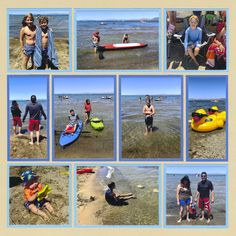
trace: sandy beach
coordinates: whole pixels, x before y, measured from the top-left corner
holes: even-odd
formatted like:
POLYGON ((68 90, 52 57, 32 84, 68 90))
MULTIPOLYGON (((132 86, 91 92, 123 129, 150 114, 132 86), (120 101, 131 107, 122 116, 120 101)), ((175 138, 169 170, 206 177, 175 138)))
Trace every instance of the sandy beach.
POLYGON ((189 157, 195 159, 226 159, 226 135, 225 126, 224 128, 220 130, 216 130, 209 133, 200 133, 192 131, 190 126, 189 131, 189 157))
MULTIPOLYGON (((20 43, 19 38, 10 38, 9 45, 9 55, 10 63, 9 68, 12 70, 17 70, 22 69, 22 66, 23 54, 21 51, 20 47, 20 43)), ((56 38, 55 40, 54 38, 55 44, 55 46, 58 56, 59 70, 68 70, 69 68, 69 40, 68 40, 64 38, 56 38)), ((30 62, 28 67, 30 67, 30 62)))
POLYGON ((51 166, 32 166, 34 167, 26 166, 10 166, 10 174, 9 183, 10 187, 9 192, 9 221, 11 225, 30 225, 49 224, 56 225, 69 224, 69 168, 66 166, 59 166, 55 167, 51 166), (52 188, 52 192, 49 193, 48 198, 51 204, 55 211, 54 215, 49 214, 46 209, 42 209, 49 216, 49 221, 45 222, 42 218, 29 212, 24 206, 23 189, 22 183, 19 176, 24 170, 32 169, 39 178, 39 182, 43 184, 43 185, 48 184, 52 188))
MULTIPOLYGON (((102 173, 107 167, 88 167, 93 169, 96 173, 89 173, 77 175, 77 223, 80 225, 154 225, 158 224, 158 191, 157 187, 149 189, 147 181, 143 184, 143 188, 141 189, 137 188, 137 186, 133 186, 129 191, 133 190, 132 191, 137 197, 137 199, 130 199, 127 205, 119 206, 113 206, 106 203, 104 196, 104 188, 106 187, 105 183, 101 179, 102 173), (150 202, 146 200, 150 198, 150 202)), ((125 191, 120 189, 114 190, 116 193, 120 191, 125 191)), ((152 181, 152 185, 153 183, 156 187, 156 183, 152 181)), ((132 172, 132 168, 128 171, 132 172)), ((155 181, 157 181, 157 177, 156 175, 155 181)), ((116 181, 117 185, 121 185, 116 181)), ((146 178, 150 180, 149 176, 146 178)), ((129 183, 133 185, 136 183, 129 183)), ((118 169, 122 170, 122 167, 118 169)))

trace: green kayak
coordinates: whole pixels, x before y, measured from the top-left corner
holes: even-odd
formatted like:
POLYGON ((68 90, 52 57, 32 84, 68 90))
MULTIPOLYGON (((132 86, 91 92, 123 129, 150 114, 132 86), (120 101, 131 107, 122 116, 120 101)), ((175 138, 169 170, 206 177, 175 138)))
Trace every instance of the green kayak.
POLYGON ((96 117, 90 119, 90 124, 92 128, 98 131, 100 131, 104 129, 104 125, 102 120, 96 117))

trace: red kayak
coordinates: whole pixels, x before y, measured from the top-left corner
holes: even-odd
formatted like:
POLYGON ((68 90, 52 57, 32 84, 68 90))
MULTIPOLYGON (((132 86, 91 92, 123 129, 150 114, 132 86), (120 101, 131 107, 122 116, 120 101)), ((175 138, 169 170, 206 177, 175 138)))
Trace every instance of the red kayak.
POLYGON ((102 47, 106 50, 120 50, 129 49, 142 48, 148 46, 148 44, 142 43, 122 43, 118 44, 105 44, 100 46, 102 47))
POLYGON ((92 168, 86 168, 82 169, 77 169, 77 174, 91 173, 94 172, 92 168))

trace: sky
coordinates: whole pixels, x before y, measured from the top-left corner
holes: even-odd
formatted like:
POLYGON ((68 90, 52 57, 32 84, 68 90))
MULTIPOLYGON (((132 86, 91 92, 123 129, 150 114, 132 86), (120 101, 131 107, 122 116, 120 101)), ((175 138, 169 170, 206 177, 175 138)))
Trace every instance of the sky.
POLYGON ((184 174, 182 175, 189 174, 196 174, 200 173, 204 171, 208 173, 206 174, 227 174, 227 170, 226 166, 212 165, 187 165, 189 166, 183 165, 176 166, 178 165, 174 166, 168 166, 166 169, 166 173, 169 174, 184 174))
POLYGON ((150 19, 155 17, 159 17, 159 10, 157 9, 145 9, 147 10, 141 9, 142 10, 134 9, 127 10, 121 9, 100 9, 102 10, 95 9, 85 10, 79 9, 77 12, 76 16, 76 20, 106 20, 113 19, 120 20, 135 19, 148 18, 150 19))
POLYGON ((192 76, 194 77, 189 77, 188 82, 189 99, 205 99, 222 98, 226 98, 226 76, 192 76))
POLYGON ((12 100, 29 100, 31 96, 32 95, 36 95, 38 100, 39 99, 47 99, 47 92, 48 76, 40 76, 36 75, 24 76, 19 75, 15 76, 11 75, 10 77, 9 75, 9 99, 12 100))
POLYGON ((157 94, 166 95, 180 95, 181 93, 181 76, 128 76, 120 76, 121 80, 121 95, 144 95, 148 94, 153 95, 157 94))
POLYGON ((25 9, 23 8, 21 9, 12 9, 8 11, 8 14, 11 15, 26 15, 24 14, 32 13, 34 15, 39 15, 37 14, 41 15, 40 14, 42 15, 46 14, 51 15, 55 15, 60 14, 58 15, 63 15, 67 14, 68 15, 70 11, 68 8, 68 10, 62 9, 63 10, 57 9, 52 10, 50 9, 42 9, 36 8, 38 9, 29 8, 25 9))
POLYGON ((115 82, 114 81, 115 76, 64 76, 55 77, 57 76, 54 77, 54 94, 97 94, 110 93, 114 93, 114 86, 115 82))

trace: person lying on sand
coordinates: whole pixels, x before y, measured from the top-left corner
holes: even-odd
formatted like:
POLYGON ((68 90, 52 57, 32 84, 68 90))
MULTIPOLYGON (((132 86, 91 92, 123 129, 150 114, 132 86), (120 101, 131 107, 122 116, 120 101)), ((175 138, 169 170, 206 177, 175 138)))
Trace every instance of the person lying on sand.
POLYGON ((36 131, 37 145, 39 145, 40 131, 40 125, 41 115, 43 115, 45 120, 47 119, 47 117, 45 113, 41 104, 42 103, 37 102, 37 99, 35 95, 32 95, 31 97, 31 101, 27 103, 25 110, 25 113, 23 117, 23 124, 25 120, 28 113, 28 111, 30 115, 29 124, 29 128, 31 141, 28 143, 31 145, 33 145, 33 139, 34 133, 32 132, 36 131))
POLYGON ((78 125, 79 117, 74 111, 72 108, 70 111, 70 115, 68 116, 69 122, 70 123, 66 126, 65 133, 73 133, 75 132, 78 125))
POLYGON ((29 13, 23 17, 22 23, 22 27, 20 31, 20 43, 21 49, 24 55, 23 60, 22 69, 27 70, 28 68, 28 64, 30 57, 33 65, 28 69, 33 69, 34 66, 33 57, 35 49, 35 43, 36 31, 36 27, 34 24, 34 18, 32 13, 29 13))
POLYGON ((153 124, 153 116, 155 113, 155 109, 153 105, 151 105, 151 101, 150 96, 146 96, 146 103, 143 108, 143 113, 145 116, 145 118, 146 130, 144 135, 146 135, 150 132, 152 132, 153 124))
POLYGON ((13 119, 13 127, 14 135, 16 135, 17 134, 16 129, 16 128, 18 124, 18 135, 22 135, 21 132, 22 127, 21 114, 22 113, 16 100, 13 100, 12 102, 11 111, 13 119))
POLYGON ((49 219, 46 213, 41 210, 42 208, 46 208, 49 212, 49 213, 54 214, 54 210, 52 206, 49 201, 45 197, 38 201, 38 194, 43 188, 42 184, 38 182, 38 180, 39 176, 36 176, 34 172, 31 170, 26 170, 21 174, 21 178, 23 181, 24 191, 23 189, 24 195, 24 201, 25 199, 24 205, 26 209, 37 215, 42 217, 45 221, 48 221, 49 219))
POLYGON ((106 200, 108 204, 113 205, 118 205, 116 206, 122 205, 126 205, 125 201, 130 199, 134 199, 136 198, 134 194, 132 193, 121 194, 117 195, 113 190, 117 187, 116 186, 114 182, 111 182, 108 186, 109 189, 105 192, 105 200, 106 200))
POLYGON ((48 27, 48 18, 49 17, 43 16, 39 18, 39 23, 40 27, 37 27, 36 34, 35 50, 34 57, 34 62, 35 68, 41 69, 49 69, 49 67, 52 69, 58 69, 58 59, 56 50, 54 44, 53 33, 52 29, 48 27))

